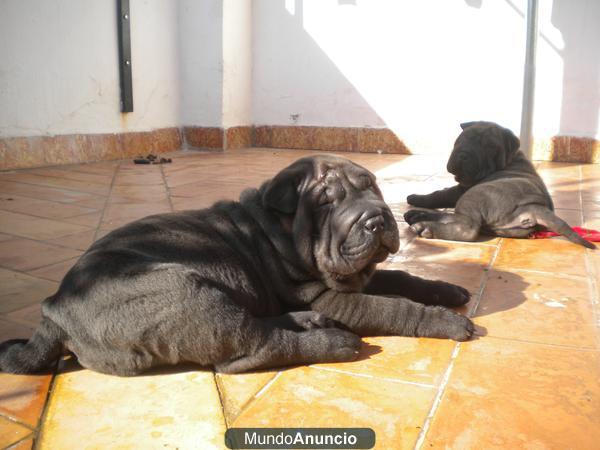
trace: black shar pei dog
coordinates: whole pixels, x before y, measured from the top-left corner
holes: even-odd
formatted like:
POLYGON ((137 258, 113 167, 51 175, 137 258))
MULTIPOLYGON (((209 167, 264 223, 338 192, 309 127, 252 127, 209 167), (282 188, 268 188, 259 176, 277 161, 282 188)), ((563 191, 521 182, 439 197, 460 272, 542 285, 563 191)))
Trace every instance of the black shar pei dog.
POLYGON ((229 373, 287 365, 355 360, 364 335, 394 335, 448 338, 463 342, 471 337, 475 328, 469 319, 444 307, 466 304, 470 296, 465 289, 445 282, 424 280, 400 271, 375 271, 376 264, 399 249, 399 236, 396 222, 370 172, 342 157, 318 156, 298 160, 257 189, 246 189, 238 201, 222 201, 207 209, 150 216, 116 229, 92 245, 64 278, 57 292, 42 303, 43 321, 30 340, 11 340, 0 345, 0 367, 4 372, 29 373, 45 369, 65 351, 74 353, 82 366, 100 372, 125 376, 134 375, 155 366, 187 362, 214 366, 217 371, 229 373))
POLYGON ((424 208, 455 208, 454 214, 437 211, 409 210, 403 215, 412 230, 422 237, 461 241, 475 241, 480 233, 499 237, 525 238, 532 232, 546 229, 561 234, 571 241, 589 248, 596 248, 594 244, 584 239, 572 230, 568 224, 554 214, 553 202, 543 181, 520 149, 520 141, 511 131, 491 122, 478 121, 461 124, 462 132, 457 139, 447 164, 447 171, 454 175, 458 185, 426 195, 409 195, 406 201, 411 205, 424 208))

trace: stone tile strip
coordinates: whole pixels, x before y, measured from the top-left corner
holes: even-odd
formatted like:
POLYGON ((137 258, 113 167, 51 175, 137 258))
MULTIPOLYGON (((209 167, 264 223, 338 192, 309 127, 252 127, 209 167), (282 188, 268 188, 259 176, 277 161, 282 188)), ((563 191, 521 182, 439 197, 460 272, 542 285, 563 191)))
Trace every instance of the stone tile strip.
MULTIPOLYGON (((382 128, 327 127, 315 126, 238 126, 225 129, 218 127, 185 126, 180 129, 176 127, 166 128, 151 131, 108 134, 85 134, 0 138, 0 170, 15 169, 126 158, 149 153, 160 153, 179 150, 184 143, 191 148, 219 150, 255 147, 298 149, 308 149, 324 151, 405 154, 414 153, 390 129, 382 128)), ((551 138, 535 138, 533 144, 533 159, 560 162, 600 163, 600 141, 596 139, 570 136, 555 136, 551 138)))
POLYGON ((26 168, 127 158, 150 153, 161 153, 178 150, 182 147, 182 138, 179 128, 172 127, 149 131, 112 134, 83 134, 0 138, 0 170, 26 168))
POLYGON ((538 160, 561 162, 584 163, 600 163, 600 140, 590 138, 570 136, 555 136, 551 138, 535 138, 533 142, 533 159, 538 160))

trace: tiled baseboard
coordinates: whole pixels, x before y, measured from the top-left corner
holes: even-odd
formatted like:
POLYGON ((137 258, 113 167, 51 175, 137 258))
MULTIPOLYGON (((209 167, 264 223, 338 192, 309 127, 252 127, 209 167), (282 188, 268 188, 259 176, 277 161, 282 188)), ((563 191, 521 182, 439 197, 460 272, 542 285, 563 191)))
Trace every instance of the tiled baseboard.
POLYGON ((251 147, 253 144, 253 127, 249 126, 238 126, 225 129, 217 127, 208 127, 186 126, 182 129, 186 144, 192 148, 220 150, 225 149, 233 149, 251 147))
POLYGON ((374 152, 405 154, 411 153, 402 141, 389 129, 301 126, 256 126, 254 130, 254 146, 260 147, 309 149, 329 151, 374 152))
POLYGON ((110 134, 79 134, 67 135, 0 138, 0 170, 24 168, 64 164, 68 164, 125 158, 152 153, 161 153, 178 150, 182 147, 182 138, 179 128, 173 127, 143 132, 133 132, 110 134))
MULTIPOLYGON (((144 132, 135 132, 111 134, 80 134, 68 135, 0 138, 0 170, 13 169, 126 158, 149 153, 159 153, 178 150, 185 144, 193 148, 221 150, 251 147, 306 149, 343 152, 376 152, 402 154, 419 153, 411 150, 389 129, 304 126, 243 126, 227 128, 186 126, 182 128, 173 127, 144 132)), ((589 138, 558 136, 546 139, 534 138, 533 159, 559 162, 600 163, 600 141, 589 138)))
POLYGON ((207 149, 226 149, 250 147, 256 147, 321 150, 326 151, 374 152, 410 154, 409 150, 399 138, 389 129, 357 128, 341 127, 295 126, 242 126, 225 129, 212 127, 183 127, 183 133, 186 143, 191 147, 207 149))
POLYGON ((551 138, 534 138, 533 142, 532 157, 535 160, 578 163, 600 163, 600 141, 592 138, 588 138, 567 136, 556 136, 551 138))

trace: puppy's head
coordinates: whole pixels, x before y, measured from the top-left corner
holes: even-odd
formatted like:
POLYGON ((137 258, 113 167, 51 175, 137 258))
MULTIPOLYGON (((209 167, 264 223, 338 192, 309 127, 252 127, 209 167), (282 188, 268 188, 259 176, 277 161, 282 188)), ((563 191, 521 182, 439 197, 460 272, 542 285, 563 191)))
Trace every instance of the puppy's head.
POLYGON ((376 183, 374 175, 364 168, 344 158, 324 155, 300 159, 279 173, 262 188, 263 206, 275 212, 284 220, 289 221, 295 247, 305 265, 318 272, 328 286, 341 291, 357 291, 362 289, 374 272, 376 264, 398 250, 399 240, 397 224, 376 183))
POLYGON ((471 186, 493 173, 503 169, 510 163, 520 146, 520 140, 509 130, 491 122, 478 121, 460 124, 463 131, 458 137, 455 143, 447 165, 447 170, 454 175, 457 182, 464 186, 471 186))

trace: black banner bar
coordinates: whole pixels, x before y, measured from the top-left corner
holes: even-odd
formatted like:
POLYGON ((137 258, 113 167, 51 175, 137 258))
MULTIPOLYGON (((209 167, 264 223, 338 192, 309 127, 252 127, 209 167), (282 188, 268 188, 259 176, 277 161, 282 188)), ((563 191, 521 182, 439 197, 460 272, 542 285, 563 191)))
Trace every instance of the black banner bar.
POLYGON ((231 428, 225 432, 225 445, 230 449, 370 449, 374 447, 376 439, 375 432, 369 428, 231 428))

